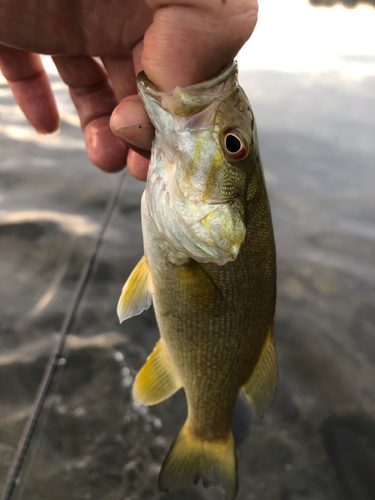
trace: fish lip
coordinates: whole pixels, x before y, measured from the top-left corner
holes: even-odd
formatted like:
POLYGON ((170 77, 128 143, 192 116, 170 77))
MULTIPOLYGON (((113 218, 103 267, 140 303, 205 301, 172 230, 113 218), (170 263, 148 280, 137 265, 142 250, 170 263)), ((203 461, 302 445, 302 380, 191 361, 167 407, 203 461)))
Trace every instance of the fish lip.
MULTIPOLYGON (((208 90, 213 87, 227 80, 230 75, 235 71, 239 72, 238 71, 238 65, 236 60, 232 60, 223 70, 220 74, 211 79, 195 84, 190 85, 182 88, 183 90, 188 92, 191 91, 195 92, 204 90, 208 90)), ((144 71, 141 71, 137 76, 137 83, 143 86, 143 88, 148 90, 155 97, 161 97, 167 94, 172 94, 174 90, 165 92, 166 91, 160 91, 157 87, 146 75, 144 71)))

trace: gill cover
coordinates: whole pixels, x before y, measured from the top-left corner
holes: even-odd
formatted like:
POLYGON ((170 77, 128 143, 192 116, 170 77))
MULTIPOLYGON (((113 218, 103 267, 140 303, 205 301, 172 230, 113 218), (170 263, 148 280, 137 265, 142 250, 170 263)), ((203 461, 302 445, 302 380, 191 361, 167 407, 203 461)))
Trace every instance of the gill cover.
MULTIPOLYGON (((177 251, 182 252, 200 263, 212 262, 221 265, 236 258, 246 233, 244 217, 244 201, 238 197, 231 197, 225 177, 227 169, 232 168, 223 149, 222 129, 217 124, 218 107, 231 95, 240 89, 237 80, 237 64, 234 62, 217 77, 209 81, 183 88, 178 87, 170 92, 160 92, 152 82, 142 72, 138 77, 138 89, 146 109, 156 130, 152 151, 147 184, 143 201, 147 206, 150 217, 161 235, 177 251)), ((231 122, 226 126, 230 130, 231 122)))

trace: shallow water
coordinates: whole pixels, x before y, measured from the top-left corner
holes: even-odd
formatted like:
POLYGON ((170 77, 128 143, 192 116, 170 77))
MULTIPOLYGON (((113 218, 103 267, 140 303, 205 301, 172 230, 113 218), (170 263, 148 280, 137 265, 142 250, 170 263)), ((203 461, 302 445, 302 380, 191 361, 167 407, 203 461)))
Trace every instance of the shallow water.
MULTIPOLYGON (((342 500, 371 500, 375 486, 375 224, 374 171, 375 138, 375 76, 369 71, 354 78, 339 72, 283 72, 270 68, 242 72, 241 80, 255 111, 274 222, 278 254, 278 297, 275 331, 281 376, 275 402, 265 419, 256 419, 240 398, 232 422, 238 446, 240 500, 342 500)), ((170 445, 186 416, 186 405, 181 391, 169 400, 152 408, 135 407, 130 396, 133 377, 155 344, 158 334, 152 309, 120 326, 114 311, 123 283, 142 254, 139 203, 144 185, 127 177, 69 338, 12 498, 17 500, 72 499, 224 499, 220 489, 189 488, 168 495, 157 492, 157 473, 170 445)), ((0 487, 4 482, 20 436, 83 265, 91 252, 102 222, 106 203, 123 176, 102 174, 88 163, 80 130, 69 99, 58 78, 52 75, 63 116, 61 135, 43 139, 31 130, 15 107, 5 84, 0 86, 0 346, 0 487)))

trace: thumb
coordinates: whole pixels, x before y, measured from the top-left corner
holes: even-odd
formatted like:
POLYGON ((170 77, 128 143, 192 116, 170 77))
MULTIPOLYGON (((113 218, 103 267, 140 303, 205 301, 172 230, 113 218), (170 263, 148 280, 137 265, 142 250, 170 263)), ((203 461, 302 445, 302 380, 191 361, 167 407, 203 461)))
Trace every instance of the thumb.
POLYGON ((142 54, 142 64, 146 74, 157 86, 161 90, 170 90, 178 86, 183 87, 207 80, 217 75, 237 54, 240 49, 249 38, 254 30, 257 20, 258 7, 257 0, 168 0, 145 0, 155 11, 154 20, 144 35, 144 46, 142 54))

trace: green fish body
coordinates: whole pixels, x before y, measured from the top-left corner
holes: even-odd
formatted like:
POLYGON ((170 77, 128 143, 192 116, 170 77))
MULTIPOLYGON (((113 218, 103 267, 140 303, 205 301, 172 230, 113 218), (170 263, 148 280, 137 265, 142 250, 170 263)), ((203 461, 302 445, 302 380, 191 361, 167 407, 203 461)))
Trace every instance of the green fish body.
POLYGON ((219 483, 225 488, 227 499, 234 499, 237 491, 236 454, 230 421, 238 393, 242 386, 253 409, 261 416, 271 403, 277 380, 277 363, 272 331, 276 292, 276 258, 271 216, 264 180, 253 113, 246 95, 238 84, 236 63, 232 63, 217 77, 207 82, 166 93, 159 92, 143 73, 138 78, 139 92, 156 130, 146 188, 142 200, 142 222, 145 254, 125 284, 118 307, 120 321, 139 313, 153 303, 161 337, 135 381, 133 390, 135 401, 148 406, 165 400, 183 386, 188 404, 188 416, 163 465, 159 478, 159 485, 164 491, 196 483, 201 477, 205 486, 219 483))

